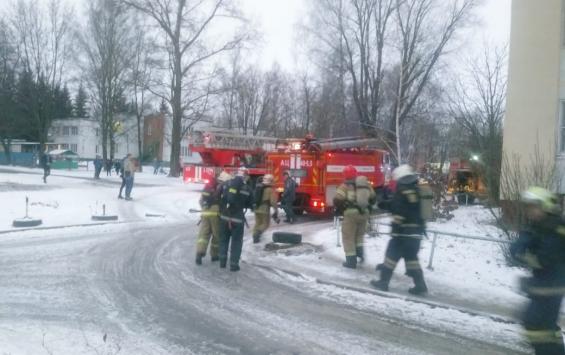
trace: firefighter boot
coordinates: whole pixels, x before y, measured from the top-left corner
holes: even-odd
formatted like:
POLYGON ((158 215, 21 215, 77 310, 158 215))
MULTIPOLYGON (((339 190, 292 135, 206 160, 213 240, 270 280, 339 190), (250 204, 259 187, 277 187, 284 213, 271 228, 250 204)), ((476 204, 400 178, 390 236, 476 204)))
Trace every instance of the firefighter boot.
POLYGON ((217 256, 211 256, 211 260, 212 262, 216 262, 219 261, 219 257, 217 256))
POLYGON ((196 255, 196 259, 195 261, 197 265, 202 265, 202 259, 204 256, 205 255, 201 253, 197 253, 196 255))
POLYGON ((364 250, 363 246, 357 246, 356 249, 356 257, 359 258, 359 263, 363 263, 364 261, 364 250))
POLYGON ((415 295, 420 295, 424 294, 428 292, 427 286, 424 279, 422 270, 414 270, 409 273, 410 274, 408 275, 412 277, 414 281, 415 286, 414 287, 409 289, 408 292, 415 295))
POLYGON ((239 271, 240 269, 239 264, 234 263, 230 263, 230 271, 235 272, 239 271))
POLYGON ((227 263, 227 259, 225 258, 221 258, 219 259, 220 263, 220 268, 226 268, 227 263))
POLYGON ((261 237, 261 233, 259 232, 255 232, 253 235, 253 243, 256 244, 260 242, 261 237))
POLYGON ((357 265, 357 256, 346 256, 346 260, 342 265, 347 268, 350 268, 355 269, 357 265))
POLYGON ((389 289, 389 283, 391 279, 393 272, 394 271, 386 267, 381 267, 380 270, 380 280, 372 280, 370 283, 373 287, 382 291, 388 291, 389 289))

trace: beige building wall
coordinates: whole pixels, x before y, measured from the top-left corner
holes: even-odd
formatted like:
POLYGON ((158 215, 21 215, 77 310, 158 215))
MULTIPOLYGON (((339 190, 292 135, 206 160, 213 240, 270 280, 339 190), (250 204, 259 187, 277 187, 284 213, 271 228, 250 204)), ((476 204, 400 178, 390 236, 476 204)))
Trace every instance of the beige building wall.
POLYGON ((557 155, 560 102, 560 92, 565 93, 565 82, 561 81, 562 21, 562 0, 513 0, 509 62, 507 105, 504 127, 503 149, 507 157, 518 155, 523 165, 530 163, 537 144, 547 160, 552 161, 557 155))

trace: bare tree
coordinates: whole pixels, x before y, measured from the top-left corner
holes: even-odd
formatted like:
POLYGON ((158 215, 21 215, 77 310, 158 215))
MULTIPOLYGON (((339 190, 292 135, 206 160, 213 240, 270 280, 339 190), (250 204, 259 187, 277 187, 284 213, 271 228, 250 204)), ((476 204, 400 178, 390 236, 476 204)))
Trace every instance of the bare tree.
MULTIPOLYGON (((146 113, 148 101, 148 95, 153 73, 153 69, 157 64, 151 55, 152 52, 149 44, 150 38, 146 35, 147 27, 142 19, 136 18, 136 29, 134 37, 135 42, 134 49, 129 86, 131 87, 133 99, 133 110, 135 111, 136 119, 138 151, 141 159, 143 155, 143 140, 142 129, 143 119, 146 113)), ((139 168, 142 169, 142 163, 139 168)))
POLYGON ((439 6, 440 0, 397 0, 396 13, 396 22, 400 37, 399 45, 400 57, 398 72, 396 93, 389 127, 390 131, 396 132, 396 140, 397 160, 402 161, 400 138, 400 129, 402 125, 412 113, 412 111, 426 86, 427 86, 440 58, 446 53, 447 46, 451 41, 455 34, 467 22, 471 10, 475 7, 477 0, 450 0, 445 6, 439 6))
POLYGON ((482 173, 488 188, 490 197, 493 202, 498 202, 499 196, 500 175, 502 160, 502 125, 505 109, 507 82, 506 70, 507 66, 507 48, 495 48, 491 51, 487 45, 482 57, 469 60, 467 80, 457 80, 450 101, 450 110, 454 118, 468 138, 470 148, 476 154, 480 154, 482 173))
POLYGON ((55 112, 53 96, 54 92, 60 88, 70 45, 70 28, 73 10, 64 6, 60 0, 50 0, 45 7, 41 6, 37 0, 18 0, 10 15, 12 28, 21 54, 23 69, 27 74, 32 82, 36 83, 39 89, 29 96, 30 101, 26 107, 31 117, 32 126, 43 150, 46 142, 51 121, 54 119, 55 112))
POLYGON ((221 53, 238 47, 248 37, 245 32, 236 31, 235 35, 229 39, 213 41, 206 41, 206 37, 210 35, 210 30, 219 18, 240 18, 225 0, 122 0, 127 4, 153 19, 158 25, 166 37, 165 46, 169 60, 168 72, 170 81, 166 83, 162 82, 167 90, 158 94, 169 103, 172 109, 172 113, 170 171, 169 176, 176 177, 180 174, 180 145, 182 137, 182 124, 187 107, 192 104, 198 99, 206 99, 209 95, 191 92, 190 79, 195 77, 195 72, 198 68, 203 72, 202 64, 221 53), (211 47, 210 42, 219 44, 211 47))
POLYGON ((123 5, 117 0, 96 0, 91 2, 88 11, 88 21, 84 32, 79 36, 82 47, 86 56, 86 69, 92 97, 95 104, 95 108, 100 118, 102 154, 104 160, 114 158, 115 136, 119 124, 116 118, 116 113, 123 97, 127 82, 128 69, 130 65, 131 54, 130 52, 132 35, 130 29, 129 17, 123 5))

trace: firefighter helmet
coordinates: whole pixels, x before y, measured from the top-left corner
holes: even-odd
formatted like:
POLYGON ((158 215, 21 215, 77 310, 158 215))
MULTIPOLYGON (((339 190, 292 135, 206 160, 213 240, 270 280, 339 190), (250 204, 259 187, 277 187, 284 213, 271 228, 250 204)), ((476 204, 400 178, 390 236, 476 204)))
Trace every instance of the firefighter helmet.
POLYGON ((521 193, 521 200, 525 203, 538 205, 546 212, 551 213, 555 213, 559 211, 559 205, 557 196, 553 193, 546 189, 541 187, 531 187, 521 193))
POLYGON ((264 184, 268 185, 273 183, 274 177, 274 176, 270 174, 267 174, 263 176, 263 184, 264 184))
POLYGON ((350 165, 349 165, 344 168, 343 173, 345 180, 352 180, 356 178, 357 176, 357 170, 354 166, 350 165))
POLYGON ((220 182, 226 182, 232 179, 232 176, 228 173, 226 171, 222 171, 218 177, 217 180, 220 182))
POLYGON ((248 169, 244 167, 240 167, 237 172, 237 176, 241 177, 245 177, 248 176, 249 172, 248 174, 248 169))
POLYGON ((414 172, 410 165, 406 164, 403 164, 394 169, 392 173, 392 177, 394 181, 397 181, 404 177, 412 175, 414 175, 414 172))

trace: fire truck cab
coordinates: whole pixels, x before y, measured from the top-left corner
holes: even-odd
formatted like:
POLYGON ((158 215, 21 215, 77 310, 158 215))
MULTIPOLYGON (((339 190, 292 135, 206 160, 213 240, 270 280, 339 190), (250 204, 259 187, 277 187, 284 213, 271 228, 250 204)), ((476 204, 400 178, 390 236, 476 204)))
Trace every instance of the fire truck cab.
POLYGON ((329 214, 333 212, 333 201, 337 188, 343 181, 343 169, 349 165, 355 166, 359 174, 367 176, 373 187, 377 190, 384 188, 390 179, 390 164, 388 151, 373 148, 378 142, 374 139, 365 139, 356 137, 336 139, 317 140, 310 136, 304 139, 287 140, 283 146, 278 146, 276 151, 267 153, 266 160, 267 170, 273 174, 276 188, 281 194, 284 189, 283 173, 287 171, 297 184, 295 207, 297 213, 306 212, 310 214, 329 214))

